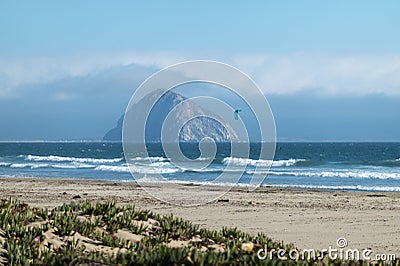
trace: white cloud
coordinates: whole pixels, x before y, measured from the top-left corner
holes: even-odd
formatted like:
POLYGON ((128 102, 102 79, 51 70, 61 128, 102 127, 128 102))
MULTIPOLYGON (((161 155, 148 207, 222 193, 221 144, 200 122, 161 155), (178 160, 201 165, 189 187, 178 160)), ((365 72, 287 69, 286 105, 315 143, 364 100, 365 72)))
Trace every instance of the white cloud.
MULTIPOLYGON (((266 94, 279 94, 288 95, 306 91, 310 91, 324 95, 354 96, 371 94, 400 95, 400 54, 339 54, 317 53, 290 53, 286 54, 251 54, 236 56, 214 56, 210 59, 230 63, 242 70, 255 80, 266 94)), ((20 96, 20 87, 38 84, 33 88, 40 89, 41 85, 65 78, 90 76, 113 67, 136 64, 148 67, 162 68, 166 66, 186 60, 193 59, 193 54, 182 54, 166 52, 121 52, 117 53, 98 53, 76 54, 72 56, 54 57, 4 58, 0 60, 0 98, 10 98, 20 96)), ((60 92, 58 99, 63 99, 70 94, 60 92)), ((196 54, 196 59, 202 55, 196 54)), ((208 59, 203 53, 203 59, 208 59)))
POLYGON ((268 94, 291 94, 303 91, 314 91, 319 94, 326 95, 355 96, 373 94, 396 95, 400 95, 400 54, 347 55, 307 53, 295 53, 293 54, 239 56, 234 60, 235 64, 248 73, 259 85, 264 92, 268 94))
MULTIPOLYGON (((76 54, 72 56, 36 57, 12 58, 4 58, 0 59, 0 98, 12 98, 20 96, 20 87, 28 85, 34 85, 47 84, 51 82, 65 78, 90 76, 116 66, 122 66, 132 64, 136 64, 148 67, 162 68, 174 63, 184 60, 182 56, 170 53, 156 52, 121 52, 119 53, 106 53, 102 54, 98 53, 76 54)), ((41 86, 34 86, 38 88, 41 86)))

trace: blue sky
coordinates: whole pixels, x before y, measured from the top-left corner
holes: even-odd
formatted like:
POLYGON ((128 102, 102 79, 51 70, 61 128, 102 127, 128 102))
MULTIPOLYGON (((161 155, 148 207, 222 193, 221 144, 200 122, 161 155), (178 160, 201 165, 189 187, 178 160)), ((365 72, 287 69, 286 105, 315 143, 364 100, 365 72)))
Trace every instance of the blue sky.
POLYGON ((212 52, 219 53, 225 51, 229 53, 272 52, 357 52, 399 52, 398 16, 399 6, 398 1, 385 1, 381 3, 374 1, 256 1, 234 4, 230 1, 202 1, 195 3, 188 1, 122 1, 112 4, 108 1, 2 1, 0 15, 1 33, 1 54, 6 55, 57 55, 61 53, 75 53, 79 51, 96 51, 100 52, 121 50, 170 51, 212 52))
POLYGON ((229 63, 249 74, 260 86, 269 100, 276 118, 278 137, 285 140, 400 140, 400 30, 399 1, 254 1, 250 3, 226 1, 203 1, 196 3, 185 1, 120 1, 116 4, 104 1, 1 1, 0 6, 0 120, 1 125, 0 140, 33 139, 99 139, 116 121, 124 109, 135 87, 149 75, 158 69, 184 60, 207 59, 229 63))

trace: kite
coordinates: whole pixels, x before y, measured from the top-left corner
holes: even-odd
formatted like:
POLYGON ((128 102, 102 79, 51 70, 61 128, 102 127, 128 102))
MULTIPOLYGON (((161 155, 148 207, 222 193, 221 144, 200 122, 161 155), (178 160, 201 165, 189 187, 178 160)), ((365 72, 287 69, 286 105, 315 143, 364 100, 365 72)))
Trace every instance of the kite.
POLYGON ((240 109, 235 109, 234 114, 234 119, 237 120, 238 120, 238 116, 239 112, 243 111, 240 109))

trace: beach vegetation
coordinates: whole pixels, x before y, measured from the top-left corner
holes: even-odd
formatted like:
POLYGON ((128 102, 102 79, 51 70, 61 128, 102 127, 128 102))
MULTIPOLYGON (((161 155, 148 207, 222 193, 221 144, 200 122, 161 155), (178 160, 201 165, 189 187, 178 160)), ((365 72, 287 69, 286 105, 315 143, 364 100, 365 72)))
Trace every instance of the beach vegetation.
MULTIPOLYGON (((265 234, 251 235, 234 228, 224 227, 220 230, 210 230, 173 215, 159 215, 147 210, 139 209, 131 205, 119 205, 114 201, 100 202, 80 201, 62 205, 53 209, 39 208, 33 208, 16 200, 9 198, 0 200, 0 265, 78 265, 82 264, 103 265, 340 265, 369 265, 364 261, 350 261, 330 260, 326 258, 321 261, 315 261, 308 259, 283 261, 275 254, 262 260, 257 256, 257 252, 266 245, 271 249, 282 249, 288 251, 295 248, 292 244, 288 244, 268 238, 265 234)), ((399 260, 393 261, 394 265, 399 265, 399 260)))

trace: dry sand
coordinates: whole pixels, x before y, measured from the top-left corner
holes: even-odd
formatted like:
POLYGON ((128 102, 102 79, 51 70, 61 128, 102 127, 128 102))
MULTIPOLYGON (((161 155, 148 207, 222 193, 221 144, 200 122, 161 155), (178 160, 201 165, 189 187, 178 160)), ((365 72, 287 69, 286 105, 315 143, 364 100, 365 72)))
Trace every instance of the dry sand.
POLYGON ((295 244, 299 248, 309 248, 322 249, 331 246, 336 249, 336 241, 340 236, 347 239, 349 248, 371 248, 374 253, 393 253, 400 257, 400 193, 346 192, 318 191, 269 188, 261 188, 250 192, 245 188, 234 188, 220 198, 207 204, 193 207, 186 207, 167 204, 157 200, 145 191, 150 189, 154 194, 169 193, 178 197, 190 197, 194 202, 201 194, 211 198, 216 193, 222 194, 224 188, 212 186, 184 186, 177 188, 168 184, 148 184, 146 190, 135 183, 119 183, 95 181, 76 179, 0 178, 0 197, 13 197, 37 207, 52 207, 73 201, 82 200, 115 200, 121 204, 134 204, 139 207, 149 209, 155 212, 164 214, 171 213, 211 229, 219 229, 224 226, 235 227, 252 234, 262 232, 273 239, 295 244))

